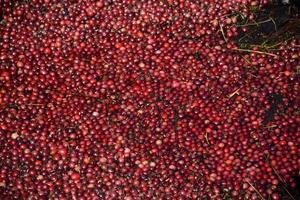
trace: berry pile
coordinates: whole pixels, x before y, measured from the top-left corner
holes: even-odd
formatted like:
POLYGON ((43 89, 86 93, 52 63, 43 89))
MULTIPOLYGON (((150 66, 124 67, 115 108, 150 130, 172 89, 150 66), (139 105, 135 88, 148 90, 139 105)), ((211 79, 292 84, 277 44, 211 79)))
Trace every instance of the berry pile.
POLYGON ((241 33, 247 31, 247 26, 237 26, 241 17, 251 20, 256 19, 250 9, 264 7, 269 1, 247 0, 188 0, 105 0, 46 0, 16 1, 4 0, 2 4, 2 17, 0 30, 0 199, 75 199, 79 200, 114 199, 136 200, 153 199, 268 199, 279 199, 278 186, 284 184, 294 186, 293 177, 299 175, 300 163, 299 91, 300 49, 300 40, 292 39, 279 45, 276 51, 264 52, 257 48, 240 49, 235 39, 241 33))

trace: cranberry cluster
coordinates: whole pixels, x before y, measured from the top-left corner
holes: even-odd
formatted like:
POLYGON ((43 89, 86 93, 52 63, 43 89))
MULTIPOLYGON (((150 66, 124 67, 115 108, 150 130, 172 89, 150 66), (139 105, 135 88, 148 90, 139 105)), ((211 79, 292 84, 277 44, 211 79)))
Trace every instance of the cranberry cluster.
POLYGON ((300 49, 300 39, 293 39, 281 44, 273 52, 264 52, 257 48, 240 49, 235 39, 242 31, 247 31, 246 26, 236 26, 241 16, 252 21, 255 17, 251 11, 254 7, 261 9, 269 1, 249 0, 167 0, 163 1, 153 0, 37 0, 17 1, 3 0, 0 35, 0 199, 75 199, 79 200, 114 199, 136 200, 153 199, 265 199, 279 199, 278 185, 294 184, 293 177, 299 175, 300 163, 299 91, 300 49))

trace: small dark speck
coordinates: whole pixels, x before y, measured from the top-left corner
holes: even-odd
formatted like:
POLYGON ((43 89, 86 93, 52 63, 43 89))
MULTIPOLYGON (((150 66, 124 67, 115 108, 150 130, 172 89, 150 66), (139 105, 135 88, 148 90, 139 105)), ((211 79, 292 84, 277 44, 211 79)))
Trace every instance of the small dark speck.
POLYGON ((101 81, 101 77, 100 76, 96 76, 98 77, 95 77, 96 82, 97 81, 101 81))
POLYGON ((64 8, 62 11, 63 16, 66 16, 64 17, 69 16, 69 12, 67 8, 64 8))
POLYGON ((201 56, 200 52, 196 52, 195 54, 194 52, 194 58, 199 61, 201 60, 201 56))

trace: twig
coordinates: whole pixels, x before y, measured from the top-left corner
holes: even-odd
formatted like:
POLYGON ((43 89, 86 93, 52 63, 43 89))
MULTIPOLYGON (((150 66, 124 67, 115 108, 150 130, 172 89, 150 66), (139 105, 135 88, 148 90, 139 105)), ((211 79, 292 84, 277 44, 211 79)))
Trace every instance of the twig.
POLYGON ((220 30, 225 41, 227 44, 227 39, 224 32, 222 25, 219 23, 220 30))
POLYGON ((231 98, 236 94, 238 94, 238 93, 240 89, 240 88, 234 91, 234 92, 229 95, 228 96, 229 100, 231 98))
POLYGON ((247 63, 251 65, 252 63, 246 58, 244 57, 246 56, 242 56, 242 57, 247 63))
POLYGON ((208 135, 206 131, 205 136, 205 138, 208 145, 210 145, 208 138, 208 135))
POLYGON ((259 26, 257 25, 261 24, 271 21, 275 21, 270 18, 269 19, 259 22, 254 21, 254 23, 245 24, 239 25, 235 25, 238 27, 255 26, 253 25, 259 26))
POLYGON ((255 50, 245 49, 233 48, 230 50, 240 51, 253 53, 264 54, 275 57, 278 57, 278 55, 271 53, 260 51, 255 50))
POLYGON ((103 58, 103 62, 108 65, 109 63, 104 59, 103 58))
POLYGON ((258 77, 253 74, 249 72, 248 74, 251 74, 249 75, 255 78, 256 78, 258 77))
POLYGON ((274 169, 272 165, 271 167, 277 176, 283 184, 283 187, 284 189, 290 197, 294 200, 296 200, 290 193, 285 186, 286 183, 284 179, 280 176, 275 168, 274 169))
POLYGON ((262 200, 266 200, 265 199, 257 189, 247 180, 246 180, 249 185, 255 190, 262 200))
POLYGON ((233 16, 238 17, 236 16, 240 16, 243 20, 244 19, 246 18, 244 14, 242 12, 236 11, 234 12, 236 13, 226 14, 221 16, 221 18, 225 18, 233 16))
POLYGON ((270 17, 270 18, 274 25, 275 29, 276 33, 277 31, 277 27, 276 23, 272 17, 270 17))
POLYGON ((269 49, 276 50, 278 49, 271 49, 282 44, 284 42, 279 42, 279 43, 272 45, 269 46, 264 44, 260 45, 249 45, 252 47, 258 47, 266 49, 268 49, 271 50, 269 49))
POLYGON ((271 125, 269 126, 264 127, 268 129, 269 129, 277 127, 277 125, 271 125))

